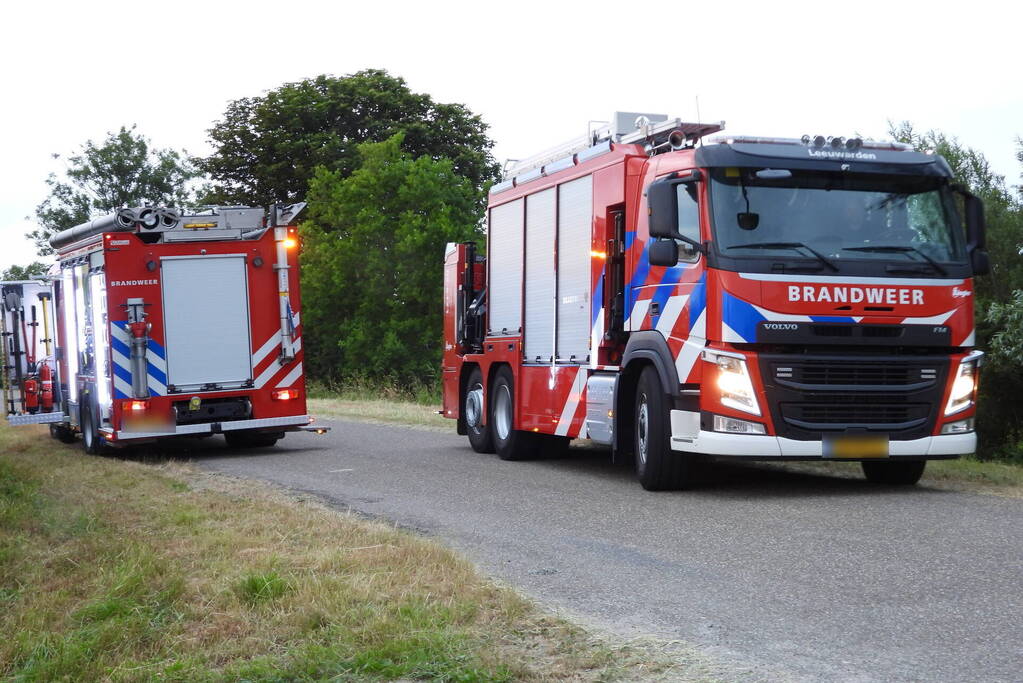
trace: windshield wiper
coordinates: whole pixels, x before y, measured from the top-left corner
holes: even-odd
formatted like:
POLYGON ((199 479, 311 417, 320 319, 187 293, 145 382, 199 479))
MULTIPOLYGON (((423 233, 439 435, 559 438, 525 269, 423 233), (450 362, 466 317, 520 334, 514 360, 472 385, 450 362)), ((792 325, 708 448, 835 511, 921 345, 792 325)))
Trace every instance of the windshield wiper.
POLYGON ((941 275, 947 275, 947 270, 936 261, 918 248, 907 245, 870 245, 872 246, 852 247, 843 247, 843 250, 882 253, 916 253, 922 258, 941 275))
POLYGON ((744 248, 755 249, 804 249, 809 252, 823 264, 832 270, 837 272, 839 269, 832 261, 817 251, 802 242, 760 242, 728 246, 726 249, 744 248))

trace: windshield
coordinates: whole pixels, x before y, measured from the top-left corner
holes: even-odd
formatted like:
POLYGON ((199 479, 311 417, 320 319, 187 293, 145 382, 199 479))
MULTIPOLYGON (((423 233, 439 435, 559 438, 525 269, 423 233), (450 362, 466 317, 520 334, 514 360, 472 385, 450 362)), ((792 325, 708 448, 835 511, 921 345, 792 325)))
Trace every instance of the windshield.
POLYGON ((711 170, 711 197, 717 251, 727 257, 813 258, 823 266, 853 259, 905 263, 910 266, 941 270, 940 263, 958 263, 965 260, 965 240, 950 191, 940 178, 834 173, 815 171, 766 171, 755 169, 724 168, 711 170))

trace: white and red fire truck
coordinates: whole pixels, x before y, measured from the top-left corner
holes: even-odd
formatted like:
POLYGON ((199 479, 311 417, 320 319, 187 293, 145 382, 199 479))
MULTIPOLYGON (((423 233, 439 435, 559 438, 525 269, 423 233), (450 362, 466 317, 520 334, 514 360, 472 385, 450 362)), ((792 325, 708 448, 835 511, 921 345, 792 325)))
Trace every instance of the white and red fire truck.
POLYGON ((231 446, 271 446, 288 431, 300 430, 323 431, 306 415, 296 235, 291 223, 305 204, 263 208, 223 207, 188 216, 172 208, 129 208, 58 233, 50 240, 59 260, 52 272, 55 331, 53 399, 50 408, 33 411, 9 407, 11 424, 49 423, 53 436, 71 442, 80 431, 85 451, 96 454, 106 447, 140 443, 181 435, 200 436, 223 433, 231 446))
POLYGON ((486 256, 472 244, 450 244, 445 258, 444 412, 477 450, 514 460, 565 447, 573 437, 610 445, 614 454, 634 456, 639 480, 646 489, 684 488, 697 455, 754 459, 847 459, 861 462, 868 480, 908 485, 917 482, 928 459, 955 457, 975 451, 974 415, 980 353, 974 349, 973 276, 988 272, 982 204, 951 180, 950 168, 940 156, 914 152, 906 145, 820 136, 796 139, 704 137, 721 131, 723 124, 692 124, 663 116, 618 113, 612 122, 584 138, 517 164, 490 192, 486 256))

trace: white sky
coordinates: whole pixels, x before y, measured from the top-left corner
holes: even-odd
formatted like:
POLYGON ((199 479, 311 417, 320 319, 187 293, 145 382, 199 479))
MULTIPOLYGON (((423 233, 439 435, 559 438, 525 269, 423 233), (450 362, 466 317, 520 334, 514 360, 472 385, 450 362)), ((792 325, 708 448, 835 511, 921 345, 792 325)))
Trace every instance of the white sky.
POLYGON ((207 154, 206 129, 221 116, 228 101, 322 73, 343 75, 365 68, 384 68, 441 102, 462 102, 490 124, 497 159, 526 156, 584 133, 589 119, 607 119, 614 110, 659 112, 695 121, 697 95, 703 121, 726 120, 729 133, 798 137, 804 133, 885 137, 888 120, 913 122, 919 130, 938 129, 981 151, 1012 186, 1021 183, 1014 138, 1023 134, 1023 79, 1019 65, 1023 6, 1011 0, 959 2, 711 2, 524 2, 321 2, 122 2, 8 2, 0 12, 0 92, 4 93, 0 113, 0 267, 32 261, 35 251, 23 235, 33 224, 25 219, 46 195, 45 176, 63 167, 49 155, 74 153, 86 139, 101 140, 107 132, 132 123, 156 145, 207 154))

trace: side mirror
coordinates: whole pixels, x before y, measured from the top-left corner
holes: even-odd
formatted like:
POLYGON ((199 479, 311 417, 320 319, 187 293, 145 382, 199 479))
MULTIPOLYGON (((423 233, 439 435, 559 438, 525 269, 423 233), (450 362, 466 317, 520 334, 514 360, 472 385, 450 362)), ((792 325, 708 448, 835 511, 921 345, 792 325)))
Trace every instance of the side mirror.
POLYGON ((974 275, 986 275, 990 273, 990 261, 988 252, 984 249, 976 248, 970 252, 971 267, 974 275))
POLYGON ((658 238, 679 239, 692 245, 695 250, 703 253, 704 249, 702 244, 678 233, 678 186, 683 183, 691 183, 699 181, 702 177, 699 171, 694 170, 681 177, 671 175, 651 183, 647 191, 648 215, 648 227, 651 238, 658 238))
POLYGON ((975 274, 985 274, 990 271, 989 260, 985 251, 983 256, 974 258, 974 254, 979 251, 984 251, 986 246, 986 225, 983 202, 980 198, 970 192, 964 185, 953 185, 952 189, 963 198, 965 213, 966 230, 968 243, 967 247, 970 254, 975 274))
POLYGON ((678 244, 672 239, 656 239, 649 245, 648 256, 648 260, 651 265, 656 266, 664 266, 671 267, 677 265, 679 258, 678 244))

